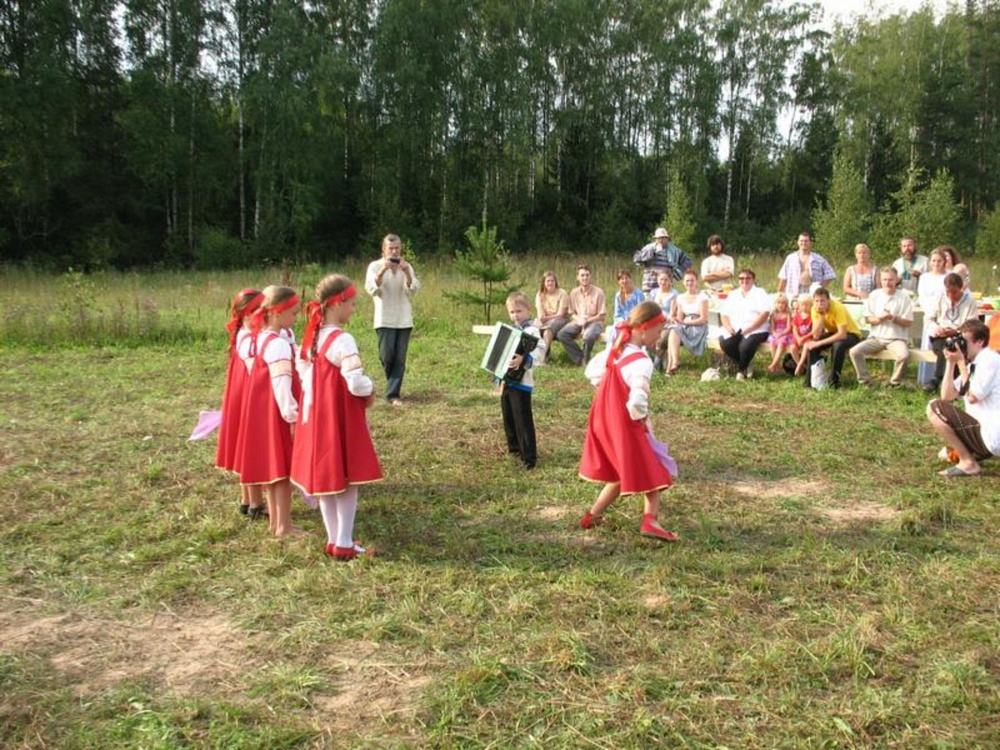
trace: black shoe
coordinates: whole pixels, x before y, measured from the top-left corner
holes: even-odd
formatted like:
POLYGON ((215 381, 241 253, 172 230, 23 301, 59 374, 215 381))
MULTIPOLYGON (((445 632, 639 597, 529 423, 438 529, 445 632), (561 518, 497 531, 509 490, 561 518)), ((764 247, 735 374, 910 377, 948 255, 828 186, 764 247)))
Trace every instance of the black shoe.
POLYGON ((248 508, 248 517, 252 520, 256 520, 264 518, 269 518, 269 514, 265 506, 258 506, 256 507, 248 508))
POLYGON ((241 504, 239 507, 239 513, 244 516, 248 515, 249 509, 249 505, 247 504, 241 504))
POLYGON ((922 386, 924 391, 927 393, 934 393, 939 390, 940 384, 937 380, 931 380, 922 386))

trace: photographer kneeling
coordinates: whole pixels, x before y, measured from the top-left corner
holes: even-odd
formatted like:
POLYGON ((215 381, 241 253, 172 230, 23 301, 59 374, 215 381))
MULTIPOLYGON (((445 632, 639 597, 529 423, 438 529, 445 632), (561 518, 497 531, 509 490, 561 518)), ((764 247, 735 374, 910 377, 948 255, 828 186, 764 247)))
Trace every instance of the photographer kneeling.
POLYGON ((941 384, 940 398, 930 402, 927 407, 927 415, 931 425, 947 444, 938 456, 947 461, 949 448, 959 456, 957 465, 939 472, 942 476, 953 477, 975 476, 981 473, 980 461, 1000 454, 1000 354, 989 348, 990 329, 979 320, 969 320, 960 326, 958 335, 949 338, 944 348, 944 355, 947 363, 941 384), (965 412, 957 409, 954 402, 960 397, 965 399, 965 412), (955 376, 956 366, 960 374, 955 376))

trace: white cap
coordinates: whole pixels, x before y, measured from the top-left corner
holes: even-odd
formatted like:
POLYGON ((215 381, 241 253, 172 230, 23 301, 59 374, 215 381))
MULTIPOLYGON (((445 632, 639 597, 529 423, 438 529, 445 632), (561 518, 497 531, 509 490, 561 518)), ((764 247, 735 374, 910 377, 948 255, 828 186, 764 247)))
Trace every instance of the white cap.
POLYGON ((663 238, 670 239, 670 235, 665 228, 661 227, 657 227, 655 231, 653 237, 654 239, 663 238))
POLYGON ((809 291, 810 295, 813 295, 817 289, 821 288, 822 284, 818 282, 814 282, 809 286, 809 291))

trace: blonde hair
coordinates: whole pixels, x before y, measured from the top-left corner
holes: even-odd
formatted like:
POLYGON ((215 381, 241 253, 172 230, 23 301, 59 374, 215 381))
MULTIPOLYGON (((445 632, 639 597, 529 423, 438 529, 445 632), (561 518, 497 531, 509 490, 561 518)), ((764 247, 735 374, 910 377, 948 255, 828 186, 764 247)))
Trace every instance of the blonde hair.
POLYGON ((778 303, 781 301, 785 301, 786 311, 790 309, 790 301, 788 297, 783 293, 778 293, 775 297, 772 306, 772 314, 778 310, 778 303))
POLYGON ((333 273, 328 275, 319 281, 315 288, 315 292, 316 300, 321 304, 330 298, 350 287, 353 283, 350 278, 342 274, 333 273))
POLYGON ((523 292, 519 291, 513 291, 506 297, 506 306, 514 303, 524 307, 529 310, 531 309, 531 305, 523 292))
POLYGON ((559 283, 557 278, 555 272, 551 270, 548 270, 543 273, 541 277, 539 289, 539 293, 544 294, 546 293, 545 284, 546 279, 550 278, 550 277, 554 280, 556 289, 559 289, 559 283))
POLYGON ((642 302, 631 310, 627 323, 630 328, 641 325, 663 314, 663 311, 659 304, 651 300, 647 300, 642 302))
POLYGON ((276 285, 269 285, 262 290, 264 298, 261 306, 266 315, 270 309, 280 305, 294 297, 297 293, 292 287, 276 285))

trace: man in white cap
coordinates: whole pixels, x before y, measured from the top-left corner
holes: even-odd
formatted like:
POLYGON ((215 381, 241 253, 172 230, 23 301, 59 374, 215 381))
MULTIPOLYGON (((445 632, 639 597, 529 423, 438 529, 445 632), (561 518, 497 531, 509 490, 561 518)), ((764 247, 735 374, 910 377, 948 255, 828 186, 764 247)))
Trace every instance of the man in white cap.
POLYGON ((662 270, 666 270, 671 273, 675 281, 682 279, 685 271, 693 265, 692 260, 679 248, 671 242, 671 237, 665 228, 660 227, 655 230, 652 242, 646 245, 636 252, 633 259, 635 263, 643 269, 642 289, 648 297, 655 292, 658 286, 657 281, 657 275, 662 270))

